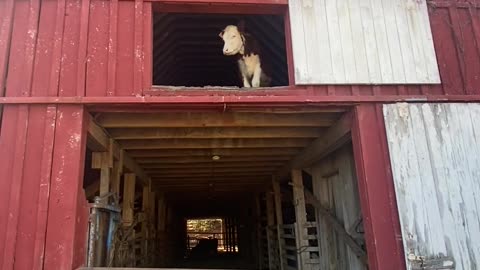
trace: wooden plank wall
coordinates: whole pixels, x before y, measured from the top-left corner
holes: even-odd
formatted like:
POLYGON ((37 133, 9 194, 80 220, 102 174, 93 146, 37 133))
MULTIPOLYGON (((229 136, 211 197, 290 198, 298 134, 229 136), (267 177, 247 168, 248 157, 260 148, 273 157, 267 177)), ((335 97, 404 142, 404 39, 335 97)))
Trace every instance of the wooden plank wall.
POLYGON ((5 107, 0 138, 0 170, 2 174, 0 181, 0 269, 74 269, 84 263, 86 252, 86 236, 89 213, 82 186, 86 137, 87 130, 83 107, 78 105, 43 106, 12 105, 5 107))
POLYGON ((26 1, 0 1, 0 77, 0 96, 3 96, 4 83, 6 86, 6 96, 126 96, 141 95, 144 88, 151 86, 151 48, 151 3, 142 1, 64 0, 41 2, 37 0, 26 1), (8 78, 4 78, 8 68, 8 78))
MULTIPOLYGON (((351 146, 348 145, 343 147, 329 157, 314 165, 311 169, 314 193, 326 209, 329 209, 344 226, 348 233, 361 215, 358 188, 351 146)), ((320 261, 320 269, 359 270, 366 270, 367 268, 363 264, 350 249, 350 247, 339 238, 332 226, 320 213, 317 216, 319 231, 320 261)), ((359 235, 353 234, 352 236, 360 242, 363 242, 363 235, 359 235)))
POLYGON ((440 79, 428 16, 426 1, 402 0, 349 1, 345 0, 303 0, 289 2, 296 84, 398 84, 439 83, 440 79))
MULTIPOLYGON (((63 0, 43 2, 40 11, 39 0, 16 1, 4 0, 0 2, 0 96, 27 96, 119 96, 142 95, 139 81, 143 81, 143 88, 151 88, 151 2, 116 0, 112 1, 92 0, 63 0)), ((480 58, 480 6, 472 1, 459 1, 429 0, 428 9, 442 85, 326 85, 311 87, 301 86, 292 94, 297 95, 338 96, 350 96, 431 95, 467 95, 480 94, 480 62, 476 60, 480 58)), ((308 59, 314 59, 317 54, 325 52, 316 50, 308 55, 308 59)), ((383 71, 397 77, 394 69, 387 68, 383 71)), ((325 3, 325 1, 304 0, 299 2, 325 3)), ((337 1, 341 8, 345 1, 337 1)), ((368 63, 363 71, 369 70, 368 63)), ((322 66, 330 66, 321 62, 322 66)), ((343 59, 339 63, 344 65, 343 59)))
MULTIPOLYGON (((418 256, 432 256, 445 255, 454 257, 456 269, 476 269, 480 260, 480 243, 474 239, 480 239, 480 223, 478 218, 480 206, 478 198, 480 194, 480 139, 480 104, 446 104, 393 104, 384 106, 384 114, 399 213, 406 257, 412 254, 418 256)), ((412 267, 407 260, 408 270, 412 267)))

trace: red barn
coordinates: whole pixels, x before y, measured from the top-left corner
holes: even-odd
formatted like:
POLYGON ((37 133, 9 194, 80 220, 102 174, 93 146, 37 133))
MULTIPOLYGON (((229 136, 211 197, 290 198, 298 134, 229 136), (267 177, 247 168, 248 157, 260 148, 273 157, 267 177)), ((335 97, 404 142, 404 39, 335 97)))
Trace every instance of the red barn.
POLYGON ((68 269, 106 267, 281 269, 477 269, 480 259, 479 185, 480 149, 480 1, 461 0, 129 0, 0 0, 0 269, 68 269), (223 42, 217 35, 223 28, 245 21, 245 29, 262 47, 261 61, 272 65, 272 86, 260 88, 243 88, 238 76, 236 58, 222 55, 223 42), (215 230, 204 224, 215 224, 215 230))

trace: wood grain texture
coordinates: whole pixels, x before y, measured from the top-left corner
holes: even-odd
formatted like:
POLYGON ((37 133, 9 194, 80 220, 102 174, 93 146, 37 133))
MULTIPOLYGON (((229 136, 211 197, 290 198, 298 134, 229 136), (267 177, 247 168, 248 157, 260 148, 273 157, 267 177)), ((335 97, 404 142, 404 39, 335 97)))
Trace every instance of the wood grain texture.
MULTIPOLYGON (((478 180, 480 176, 480 143, 478 136, 480 129, 480 104, 392 104, 383 107, 391 160, 406 256, 413 254, 417 256, 453 256, 457 269, 475 269, 480 259, 480 244, 471 240, 480 238, 480 223, 478 217, 478 211, 480 204, 476 198, 480 191, 478 180)), ((413 269, 407 258, 407 269, 413 269)))
MULTIPOLYGON (((351 227, 361 215, 357 181, 354 169, 353 153, 350 146, 345 146, 320 162, 316 163, 311 169, 314 193, 323 208, 328 210, 343 226, 345 231, 350 235, 350 239, 354 239, 357 245, 365 240, 362 234, 352 234, 351 227)), ((321 269, 355 269, 362 270, 367 269, 362 261, 345 241, 345 238, 338 234, 332 224, 319 210, 317 216, 318 224, 320 235, 325 235, 318 240, 322 256, 320 256, 320 265, 321 269)))
POLYGON ((440 83, 440 79, 428 14, 426 1, 380 0, 361 0, 357 1, 347 0, 301 0, 289 2, 289 7, 295 69, 295 84, 436 84, 440 83))

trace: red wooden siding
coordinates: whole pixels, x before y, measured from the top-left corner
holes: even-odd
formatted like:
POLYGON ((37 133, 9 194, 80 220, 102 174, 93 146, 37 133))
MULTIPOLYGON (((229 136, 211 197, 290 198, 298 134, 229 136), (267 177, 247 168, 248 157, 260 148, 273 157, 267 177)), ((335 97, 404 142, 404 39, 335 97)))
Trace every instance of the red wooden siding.
POLYGON ((0 135, 0 153, 7 153, 0 156, 0 169, 2 176, 0 183, 0 241, 0 269, 71 269, 84 264, 86 233, 88 214, 87 204, 82 188, 86 133, 84 111, 81 105, 13 105, 4 107, 4 118, 0 135))
POLYGON ((383 119, 382 106, 373 104, 364 104, 356 107, 352 132, 352 136, 361 207, 365 230, 370 269, 405 269, 404 254, 401 239, 401 233, 390 164, 389 159, 387 141, 385 133, 385 124, 383 119))
MULTIPOLYGON (((4 82, 4 75, 8 66, 6 96, 87 96, 91 97, 114 96, 142 96, 145 90, 150 89, 152 66, 151 2, 139 0, 134 1, 118 0, 107 1, 97 0, 80 0, 44 1, 40 10, 40 0, 23 0, 19 1, 3 0, 0 5, 0 88, 4 82)), ((480 6, 471 1, 435 0, 428 2, 436 51, 441 73, 442 85, 424 86, 330 86, 290 87, 289 90, 305 90, 296 92, 292 91, 287 95, 346 96, 438 95, 476 95, 480 94, 480 28, 480 6)), ((170 93, 157 90, 148 94, 163 95, 170 93)), ((211 12, 215 12, 217 6, 209 6, 211 12)), ((154 2, 156 10, 163 7, 154 2)), ((193 9, 202 10, 202 4, 193 9)))

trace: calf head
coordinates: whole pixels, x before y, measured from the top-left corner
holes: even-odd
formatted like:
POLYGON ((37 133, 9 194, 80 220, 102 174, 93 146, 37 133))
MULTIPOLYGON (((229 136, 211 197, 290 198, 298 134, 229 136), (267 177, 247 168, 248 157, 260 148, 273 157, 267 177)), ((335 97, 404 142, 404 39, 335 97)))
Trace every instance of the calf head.
POLYGON ((244 46, 245 38, 242 32, 241 26, 229 25, 225 27, 225 29, 218 35, 224 40, 223 54, 229 56, 239 54, 237 53, 243 54, 244 50, 244 46))

